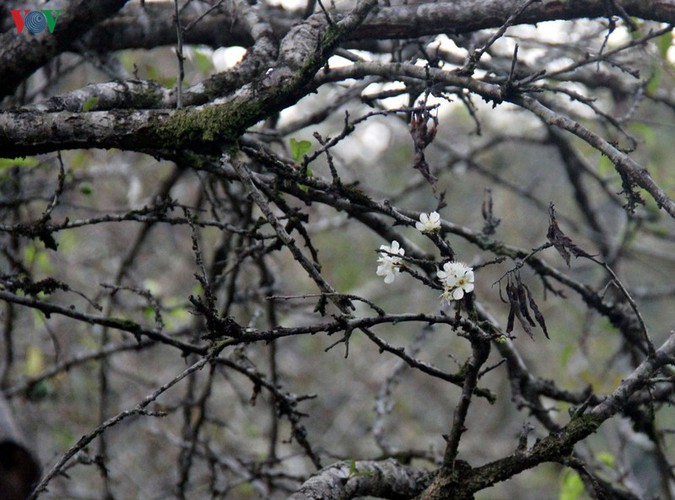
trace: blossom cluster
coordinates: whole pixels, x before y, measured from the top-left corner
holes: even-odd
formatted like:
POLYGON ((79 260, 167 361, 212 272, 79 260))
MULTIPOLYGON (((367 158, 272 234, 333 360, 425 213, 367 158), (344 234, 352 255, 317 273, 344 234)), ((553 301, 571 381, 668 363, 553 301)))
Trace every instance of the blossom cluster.
POLYGON ((385 284, 389 284, 393 282, 400 271, 400 267, 402 264, 402 259, 398 256, 402 256, 405 254, 405 250, 399 246, 398 241, 393 240, 391 246, 381 245, 378 260, 377 259, 378 265, 376 273, 379 276, 383 276, 385 284))
MULTIPOLYGON (((437 276, 443 287, 442 299, 448 303, 455 300, 461 300, 465 294, 472 292, 474 288, 474 270, 469 266, 460 262, 445 262, 441 271, 437 271, 437 276)), ((378 255, 376 275, 383 277, 386 284, 392 283, 400 272, 403 265, 403 258, 406 249, 401 248, 398 241, 393 240, 390 245, 381 245, 378 255)), ((419 221, 415 225, 418 230, 424 233, 432 233, 440 230, 440 216, 436 211, 429 214, 422 213, 419 221)))
POLYGON ((461 262, 446 262, 443 266, 443 270, 437 271, 437 278, 441 281, 444 290, 441 296, 442 299, 449 303, 450 301, 462 299, 465 294, 473 291, 474 287, 474 273, 472 268, 461 262))

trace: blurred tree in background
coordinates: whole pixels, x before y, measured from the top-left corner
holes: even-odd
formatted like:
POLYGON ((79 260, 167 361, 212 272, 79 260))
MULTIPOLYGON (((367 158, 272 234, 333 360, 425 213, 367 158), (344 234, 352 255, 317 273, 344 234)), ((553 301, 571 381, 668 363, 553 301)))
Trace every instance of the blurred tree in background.
POLYGON ((673 431, 675 217, 673 151, 675 0, 478 0, 459 2, 343 2, 54 0, 45 4, 10 1, 0 4, 0 249, 1 387, 44 468, 33 498, 483 498, 673 498, 673 455, 668 453, 673 431))

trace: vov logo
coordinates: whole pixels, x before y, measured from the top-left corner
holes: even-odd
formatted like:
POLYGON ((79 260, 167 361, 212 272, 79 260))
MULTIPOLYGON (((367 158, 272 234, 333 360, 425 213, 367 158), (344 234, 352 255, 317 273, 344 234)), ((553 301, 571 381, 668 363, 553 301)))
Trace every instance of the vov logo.
POLYGON ((61 10, 22 10, 14 9, 9 11, 19 33, 23 32, 24 27, 33 34, 41 33, 46 28, 53 34, 61 10))

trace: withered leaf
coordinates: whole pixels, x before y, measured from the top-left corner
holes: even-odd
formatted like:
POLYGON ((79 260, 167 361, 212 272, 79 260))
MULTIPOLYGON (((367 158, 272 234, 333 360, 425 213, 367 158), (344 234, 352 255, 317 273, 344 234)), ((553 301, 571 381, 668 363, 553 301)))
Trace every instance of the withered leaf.
MULTIPOLYGON (((513 330, 516 317, 525 331, 534 341, 533 328, 539 324, 543 330, 546 338, 550 338, 546 327, 544 318, 535 302, 529 289, 523 284, 518 275, 513 279, 509 278, 506 287, 506 293, 509 305, 509 312, 507 321, 506 332, 509 333, 513 330), (532 319, 533 314, 536 322, 532 319)), ((500 288, 500 298, 503 299, 500 288)))
POLYGON ((484 192, 484 198, 481 207, 481 213, 484 220, 484 226, 482 232, 487 236, 495 234, 497 228, 501 221, 501 219, 494 217, 493 204, 491 190, 487 187, 484 192))
POLYGON ((524 285, 522 285, 527 295, 530 308, 532 311, 538 324, 540 325, 547 339, 550 339, 545 322, 544 318, 532 296, 532 295, 528 288, 524 285))
POLYGON ((520 307, 520 311, 524 318, 528 321, 531 326, 536 326, 532 318, 529 313, 527 306, 526 292, 522 283, 518 277, 517 284, 517 288, 518 300, 520 307))
POLYGON ((413 140, 414 150, 414 168, 420 171, 427 182, 433 186, 438 179, 431 173, 429 166, 425 158, 424 150, 435 138, 438 122, 437 117, 431 114, 426 108, 414 111, 411 115, 410 126, 410 133, 413 140))
POLYGON ((532 328, 528 322, 524 319, 521 312, 517 309, 515 312, 516 316, 521 324, 526 333, 528 334, 530 338, 534 340, 534 336, 533 333, 532 328))
POLYGON ((550 217, 549 227, 547 233, 547 238, 565 261, 568 267, 570 266, 570 253, 576 257, 582 256, 585 257, 593 257, 575 244, 573 242, 569 237, 565 235, 559 227, 555 216, 555 212, 553 203, 550 203, 549 210, 549 219, 550 217))
POLYGON ((530 337, 533 338, 532 330, 530 324, 525 319, 522 312, 523 304, 520 303, 518 290, 518 286, 509 281, 506 288, 507 294, 510 304, 509 318, 507 322, 507 333, 513 330, 513 316, 518 319, 523 328, 530 337), (511 330, 508 329, 510 326, 511 330))
POLYGON ((504 298, 502 290, 502 288, 500 285, 499 290, 499 296, 500 300, 504 303, 505 303, 509 302, 504 298))
POLYGON ((509 333, 513 331, 514 326, 515 310, 515 306, 511 303, 508 316, 507 323, 506 332, 509 333))

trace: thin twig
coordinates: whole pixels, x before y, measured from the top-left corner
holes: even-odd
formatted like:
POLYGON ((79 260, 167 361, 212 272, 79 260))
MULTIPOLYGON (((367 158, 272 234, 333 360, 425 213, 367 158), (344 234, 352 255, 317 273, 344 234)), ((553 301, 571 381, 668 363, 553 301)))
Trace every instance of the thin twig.
POLYGON ((153 416, 163 416, 163 414, 147 411, 144 409, 170 388, 187 376, 200 369, 210 361, 210 357, 204 357, 198 361, 168 382, 164 384, 143 399, 136 407, 119 413, 104 422, 89 433, 81 437, 76 444, 66 451, 45 475, 40 481, 33 491, 28 500, 36 499, 39 494, 46 490, 47 485, 55 476, 59 474, 66 464, 79 452, 83 449, 98 436, 104 433, 107 429, 116 425, 123 420, 129 417, 138 415, 153 416))

